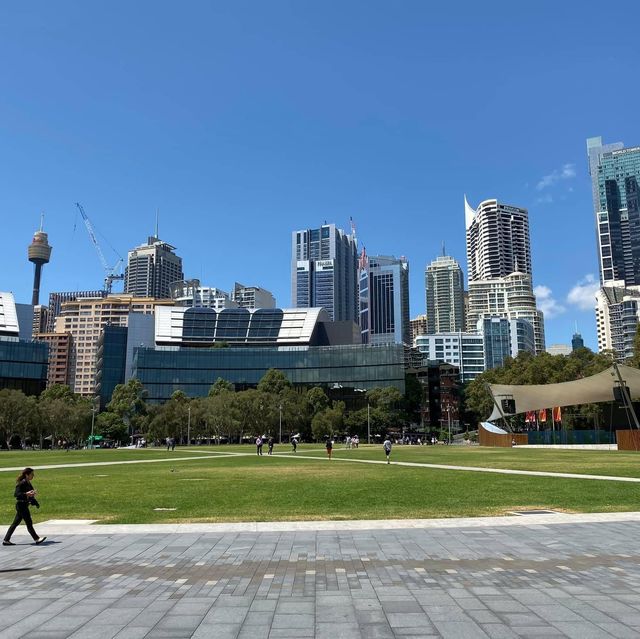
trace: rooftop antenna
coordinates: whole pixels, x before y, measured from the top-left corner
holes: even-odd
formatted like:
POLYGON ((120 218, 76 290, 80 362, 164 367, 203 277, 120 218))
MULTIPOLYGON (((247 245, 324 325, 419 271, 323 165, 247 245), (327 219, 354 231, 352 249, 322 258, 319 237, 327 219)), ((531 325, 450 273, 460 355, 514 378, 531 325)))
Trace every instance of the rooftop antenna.
POLYGON ((40 222, 40 226, 39 231, 42 232, 43 232, 43 228, 44 216, 45 215, 44 211, 42 211, 41 216, 40 222))
POLYGON ((443 239, 442 244, 442 256, 444 257, 446 256, 445 247, 445 242, 443 239))
POLYGON ((575 333, 578 334, 578 324, 576 319, 575 324, 575 333))
POLYGON ((155 234, 156 239, 159 239, 159 234, 158 236, 159 231, 158 229, 159 211, 159 207, 157 207, 156 210, 155 232, 155 234))

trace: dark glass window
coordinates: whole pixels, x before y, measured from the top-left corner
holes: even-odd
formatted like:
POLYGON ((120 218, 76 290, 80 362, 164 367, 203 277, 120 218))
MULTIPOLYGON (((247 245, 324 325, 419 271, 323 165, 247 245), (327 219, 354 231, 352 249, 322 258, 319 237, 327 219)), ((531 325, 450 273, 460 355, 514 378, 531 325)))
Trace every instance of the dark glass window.
POLYGON ((254 341, 275 341, 279 333, 284 314, 281 309, 258 309, 252 313, 248 336, 249 340, 254 341))
POLYGON ((225 309, 219 312, 216 336, 216 340, 244 340, 246 337, 250 319, 250 313, 248 309, 242 308, 236 309, 225 309))
POLYGON ((190 308, 185 311, 183 319, 183 339, 186 341, 205 341, 214 342, 216 319, 217 314, 214 309, 204 308, 190 308))

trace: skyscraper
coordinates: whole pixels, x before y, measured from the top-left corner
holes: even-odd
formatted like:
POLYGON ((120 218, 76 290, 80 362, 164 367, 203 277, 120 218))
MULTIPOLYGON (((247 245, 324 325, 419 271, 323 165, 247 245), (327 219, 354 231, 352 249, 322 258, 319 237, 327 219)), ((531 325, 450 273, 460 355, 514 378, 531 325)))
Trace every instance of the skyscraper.
POLYGON ((584 341, 581 334, 577 332, 577 328, 576 331, 573 335, 572 337, 571 344, 572 351, 574 351, 580 348, 584 348, 584 341))
POLYGON ((443 254, 426 267, 425 274, 426 307, 427 313, 427 333, 453 332, 464 330, 465 325, 464 318, 464 285, 462 269, 455 259, 443 254))
POLYGON ((601 137, 587 139, 587 148, 592 187, 597 236, 601 284, 622 280, 625 286, 640 285, 640 191, 638 183, 640 176, 640 146, 625 148, 621 142, 603 145, 601 137))
POLYGON ((505 317, 509 319, 522 319, 530 322, 534 330, 536 353, 544 352, 545 346, 543 313, 537 309, 536 300, 533 290, 528 215, 527 209, 503 204, 495 200, 482 201, 476 210, 471 207, 465 198, 466 245, 467 251, 469 292, 467 318, 467 328, 471 331, 477 330, 478 321, 488 317, 505 317))
POLYGON ((354 234, 349 235, 332 224, 325 224, 319 228, 294 231, 292 235, 292 260, 291 264, 292 306, 296 308, 323 307, 333 321, 358 321, 357 241, 354 234))
POLYGON ((257 286, 246 286, 236 282, 231 293, 231 299, 237 303, 239 307, 251 309, 264 308, 276 308, 276 300, 271 292, 257 286))
POLYGON ((409 315, 409 266, 405 257, 397 258, 389 256, 375 256, 369 257, 363 252, 360 262, 360 325, 363 343, 374 344, 411 343, 411 335, 409 315))
POLYGON ((182 268, 182 259, 174 253, 175 248, 169 244, 160 240, 154 236, 149 236, 147 244, 136 247, 128 252, 128 264, 125 270, 125 294, 137 297, 170 298, 170 283, 184 279, 182 268))

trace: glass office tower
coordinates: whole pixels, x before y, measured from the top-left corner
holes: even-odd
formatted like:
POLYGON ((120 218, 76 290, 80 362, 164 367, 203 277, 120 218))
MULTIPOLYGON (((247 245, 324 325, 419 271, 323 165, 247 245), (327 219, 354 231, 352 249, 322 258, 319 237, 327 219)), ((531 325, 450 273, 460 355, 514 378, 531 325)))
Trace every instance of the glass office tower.
POLYGON ((325 224, 319 228, 295 231, 292 235, 292 261, 291 265, 292 299, 292 306, 296 308, 323 307, 334 322, 347 320, 358 322, 358 297, 357 244, 354 234, 349 235, 332 224, 325 224))

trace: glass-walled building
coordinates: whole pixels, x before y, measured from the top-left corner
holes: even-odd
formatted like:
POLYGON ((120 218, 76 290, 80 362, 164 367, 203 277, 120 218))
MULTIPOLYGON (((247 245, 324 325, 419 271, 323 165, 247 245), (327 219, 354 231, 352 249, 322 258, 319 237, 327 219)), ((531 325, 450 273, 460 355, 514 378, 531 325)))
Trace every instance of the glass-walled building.
POLYGON ((305 346, 273 347, 209 348, 180 348, 176 350, 166 350, 143 348, 134 349, 133 375, 141 381, 148 393, 148 400, 155 403, 167 401, 176 390, 180 390, 190 397, 206 396, 211 385, 219 378, 232 382, 238 390, 257 386, 258 382, 271 367, 283 372, 294 386, 306 388, 316 386, 367 389, 391 386, 404 393, 405 383, 404 349, 400 343, 375 347, 359 345, 312 347, 305 346))

